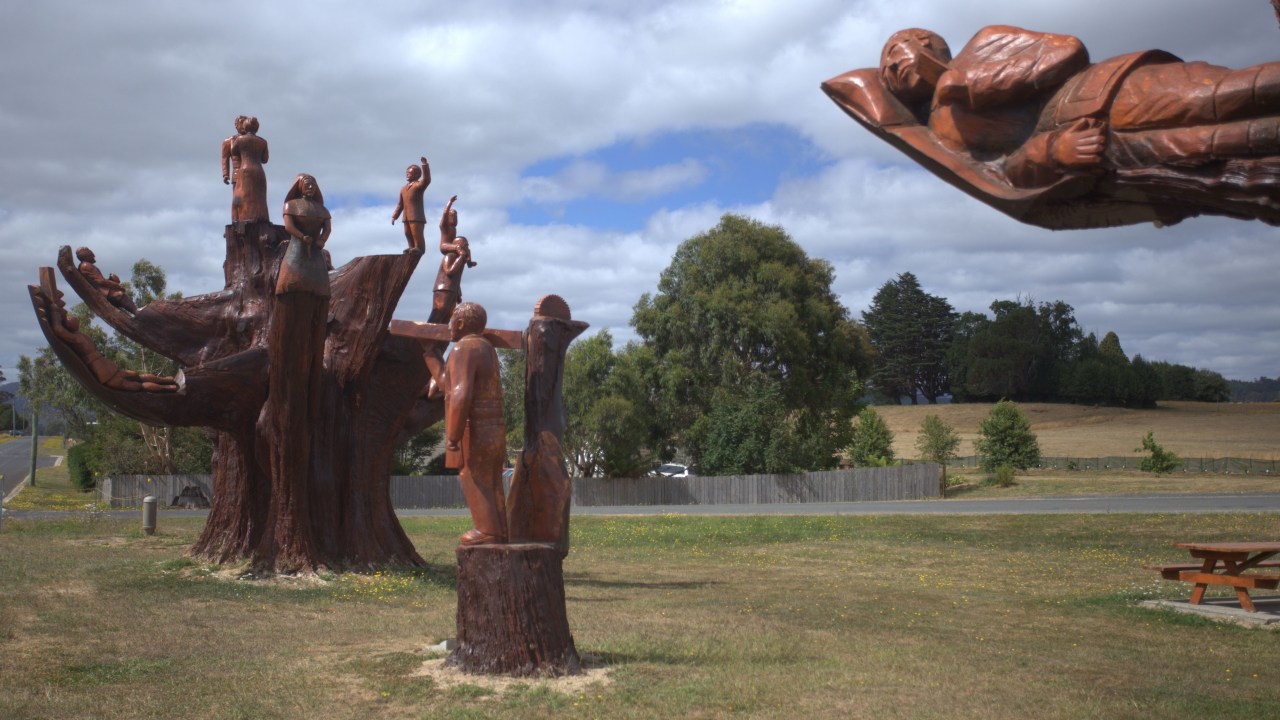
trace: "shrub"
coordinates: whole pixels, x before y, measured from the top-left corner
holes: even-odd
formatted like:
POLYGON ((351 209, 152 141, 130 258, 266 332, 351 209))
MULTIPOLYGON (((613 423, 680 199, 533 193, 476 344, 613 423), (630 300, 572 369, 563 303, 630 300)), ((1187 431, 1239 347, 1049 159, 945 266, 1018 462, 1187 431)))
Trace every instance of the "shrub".
POLYGON ((1040 458, 1040 451, 1035 434, 1031 431, 1029 421, 1015 403, 1003 399, 994 406, 989 414, 980 424, 979 439, 974 443, 978 452, 982 457, 981 468, 991 473, 1004 464, 1023 471, 1036 464, 1040 458))
POLYGON ((994 475, 994 480, 995 484, 1001 487, 1011 487, 1014 483, 1015 471, 1012 466, 1005 464, 996 468, 994 475))
POLYGON ((1158 475, 1171 472, 1182 466, 1182 462, 1176 454, 1165 450, 1154 441, 1153 431, 1149 429, 1142 441, 1142 446, 1135 449, 1135 452, 1146 451, 1151 454, 1141 460, 1140 469, 1147 472, 1152 472, 1158 475))
POLYGON ((849 449, 849 454, 856 466, 876 466, 883 467, 891 463, 894 458, 892 446, 894 435, 873 407, 868 406, 859 413, 852 444, 849 449))
POLYGON ((79 443, 68 448, 66 457, 68 466, 68 471, 71 483, 84 492, 90 492, 96 485, 96 480, 92 469, 94 464, 96 447, 90 443, 79 443))

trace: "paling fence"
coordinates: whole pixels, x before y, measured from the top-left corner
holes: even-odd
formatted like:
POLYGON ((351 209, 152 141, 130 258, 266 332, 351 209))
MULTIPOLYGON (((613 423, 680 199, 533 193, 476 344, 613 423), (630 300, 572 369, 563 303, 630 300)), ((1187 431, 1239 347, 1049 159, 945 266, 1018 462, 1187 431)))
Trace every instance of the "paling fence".
MULTIPOLYGON (((1225 457, 1221 458, 1180 458, 1183 464, 1176 472, 1193 473, 1249 474, 1274 475, 1280 474, 1280 460, 1262 460, 1258 459, 1225 457)), ((1042 469, 1083 470, 1139 470, 1143 456, 1109 456, 1105 457, 1042 457, 1036 467, 1042 469)), ((950 467, 979 467, 981 456, 968 456, 951 460, 950 467)))
MULTIPOLYGON (((767 504, 780 503, 877 501, 937 498, 940 493, 938 464, 921 463, 895 467, 846 469, 789 475, 754 475, 676 478, 658 477, 627 479, 578 478, 573 481, 573 505, 578 506, 767 504)), ((112 507, 139 507, 146 495, 156 496, 162 505, 169 505, 186 486, 198 486, 207 498, 212 499, 212 485, 209 475, 115 476, 101 482, 102 499, 112 507)), ((391 477, 390 494, 393 506, 400 509, 466 507, 456 476, 391 477)))

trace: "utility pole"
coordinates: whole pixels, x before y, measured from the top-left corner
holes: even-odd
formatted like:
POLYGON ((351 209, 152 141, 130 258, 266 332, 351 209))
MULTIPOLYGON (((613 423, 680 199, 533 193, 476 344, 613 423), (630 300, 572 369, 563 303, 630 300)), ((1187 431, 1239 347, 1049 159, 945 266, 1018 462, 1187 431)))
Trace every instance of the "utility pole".
POLYGON ((36 484, 37 447, 38 445, 38 412, 36 407, 33 403, 32 410, 31 444, 30 463, 30 484, 33 488, 36 484))

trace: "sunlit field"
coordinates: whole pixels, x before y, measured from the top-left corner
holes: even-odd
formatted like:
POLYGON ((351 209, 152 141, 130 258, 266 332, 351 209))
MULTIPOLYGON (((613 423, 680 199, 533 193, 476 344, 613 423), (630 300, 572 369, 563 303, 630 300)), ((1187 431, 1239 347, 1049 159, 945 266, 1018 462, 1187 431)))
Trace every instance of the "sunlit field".
POLYGON ((466 519, 409 519, 405 525, 429 569, 263 582, 238 579, 240 569, 210 567, 182 557, 203 521, 162 516, 159 534, 144 538, 136 523, 83 512, 58 521, 6 521, 0 543, 0 718, 554 718, 565 717, 1061 718, 1280 717, 1280 644, 1273 633, 1136 608, 1143 598, 1185 596, 1186 590, 1142 566, 1183 559, 1175 539, 1274 539, 1275 515, 928 516, 576 518, 565 571, 569 615, 578 648, 595 672, 584 685, 537 679, 500 684, 477 678, 446 679, 426 671, 439 663, 425 649, 454 633, 453 547, 466 519))

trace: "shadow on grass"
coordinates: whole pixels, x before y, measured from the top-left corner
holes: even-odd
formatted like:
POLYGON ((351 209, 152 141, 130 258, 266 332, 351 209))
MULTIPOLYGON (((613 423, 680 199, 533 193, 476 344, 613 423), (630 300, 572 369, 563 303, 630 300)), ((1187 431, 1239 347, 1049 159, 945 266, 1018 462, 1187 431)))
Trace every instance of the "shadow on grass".
POLYGON ((659 581, 651 582, 596 579, 586 573, 572 574, 564 574, 566 586, 594 587, 616 589, 684 590, 700 589, 713 585, 722 584, 718 582, 702 581, 659 581))

